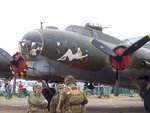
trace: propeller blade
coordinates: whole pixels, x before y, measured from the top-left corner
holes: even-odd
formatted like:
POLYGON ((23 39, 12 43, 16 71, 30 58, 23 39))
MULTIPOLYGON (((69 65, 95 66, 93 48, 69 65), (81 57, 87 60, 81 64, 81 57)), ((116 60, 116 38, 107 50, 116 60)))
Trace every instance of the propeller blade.
POLYGON ((113 56, 114 56, 114 53, 112 49, 111 49, 107 46, 101 42, 96 39, 92 38, 91 37, 90 41, 95 47, 108 55, 113 56))
POLYGON ((120 63, 118 61, 117 65, 116 74, 115 87, 114 91, 114 95, 117 96, 119 95, 119 91, 120 79, 119 67, 120 63))
POLYGON ((118 96, 119 94, 119 88, 120 80, 116 80, 115 84, 114 95, 114 96, 118 96))
POLYGON ((131 54, 141 47, 145 44, 150 40, 150 35, 148 35, 146 36, 134 43, 130 46, 123 52, 122 56, 125 56, 131 54))

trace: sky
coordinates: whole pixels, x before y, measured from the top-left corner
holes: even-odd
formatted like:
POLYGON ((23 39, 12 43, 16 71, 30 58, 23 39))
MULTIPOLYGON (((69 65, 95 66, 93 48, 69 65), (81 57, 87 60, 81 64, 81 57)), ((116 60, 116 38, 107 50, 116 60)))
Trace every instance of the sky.
POLYGON ((1 30, 0 37, 1 41, 0 42, 0 48, 2 48, 12 55, 18 51, 18 43, 27 32, 34 29, 40 28, 40 22, 44 22, 43 25, 44 27, 49 26, 55 26, 63 30, 68 26, 73 24, 76 25, 82 25, 86 22, 92 22, 101 24, 104 27, 110 27, 102 31, 105 33, 114 36, 117 38, 122 40, 125 39, 138 36, 142 36, 146 35, 150 33, 150 11, 149 7, 150 1, 148 0, 0 0, 0 32, 1 30))

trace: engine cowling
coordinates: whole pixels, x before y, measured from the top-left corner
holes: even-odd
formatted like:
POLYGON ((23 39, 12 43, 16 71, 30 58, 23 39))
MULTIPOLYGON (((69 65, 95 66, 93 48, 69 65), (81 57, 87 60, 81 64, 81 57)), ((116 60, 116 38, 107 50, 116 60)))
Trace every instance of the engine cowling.
MULTIPOLYGON (((119 66, 119 70, 123 70, 127 68, 128 68, 132 61, 132 55, 126 55, 128 56, 123 56, 120 60, 119 66)), ((116 48, 115 47, 114 52, 115 54, 120 55, 126 50, 126 47, 120 46, 116 48)), ((111 57, 110 59, 112 67, 115 69, 117 69, 117 64, 118 66, 116 59, 115 59, 111 57)))

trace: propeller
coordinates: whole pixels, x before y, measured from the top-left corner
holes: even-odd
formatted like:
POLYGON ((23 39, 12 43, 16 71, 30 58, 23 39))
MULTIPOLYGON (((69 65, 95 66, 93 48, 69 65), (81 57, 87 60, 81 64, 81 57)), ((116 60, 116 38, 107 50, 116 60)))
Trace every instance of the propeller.
POLYGON ((145 36, 128 47, 123 53, 119 55, 114 53, 114 51, 104 44, 96 39, 92 38, 90 38, 90 42, 98 49, 108 55, 116 60, 117 64, 116 73, 115 84, 114 95, 117 96, 119 95, 119 91, 120 77, 120 69, 119 71, 120 64, 122 60, 123 56, 126 56, 133 53, 145 44, 150 40, 150 35, 147 35, 145 36))

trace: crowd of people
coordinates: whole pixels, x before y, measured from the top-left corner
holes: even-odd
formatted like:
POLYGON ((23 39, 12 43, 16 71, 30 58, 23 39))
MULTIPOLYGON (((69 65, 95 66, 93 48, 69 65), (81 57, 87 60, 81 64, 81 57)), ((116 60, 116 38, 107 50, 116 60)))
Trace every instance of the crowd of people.
MULTIPOLYGON (((33 86, 33 91, 29 93, 28 94, 28 100, 29 108, 27 109, 27 113, 86 113, 86 106, 85 106, 88 102, 87 96, 85 89, 80 89, 77 85, 76 79, 71 75, 68 75, 64 77, 64 82, 60 84, 57 84, 57 87, 53 88, 49 86, 45 81, 36 82, 33 86), (46 86, 48 85, 48 87, 46 86)), ((9 80, 5 82, 5 97, 6 99, 10 99, 12 96, 12 92, 13 86, 11 82, 11 80, 9 80)), ((24 92, 25 88, 24 83, 23 85, 22 81, 19 81, 17 84, 17 92, 16 96, 20 98, 24 98, 25 96, 24 92)))
POLYGON ((5 97, 6 99, 10 99, 12 96, 12 92, 11 94, 12 90, 12 85, 10 80, 8 80, 5 84, 5 97))
MULTIPOLYGON (((46 81, 37 81, 31 86, 33 86, 33 90, 27 95, 23 92, 26 90, 26 86, 24 82, 25 81, 17 81, 16 84, 15 88, 16 88, 15 92, 15 96, 19 98, 23 98, 27 96, 28 96, 28 104, 29 106, 27 110, 27 113, 84 113, 86 112, 86 108, 85 106, 88 102, 88 100, 84 91, 79 87, 78 86, 76 80, 72 75, 69 75, 64 77, 64 82, 60 84, 54 84, 56 85, 55 87, 51 87, 46 81)), ((14 81, 10 80, 8 80, 4 82, 5 84, 5 90, 4 97, 7 99, 11 99, 14 94, 13 89, 14 91, 14 84, 13 86, 14 81)))
MULTIPOLYGON (((54 94, 50 100, 47 100, 45 96, 43 95, 42 90, 42 84, 38 83, 34 84, 33 88, 33 92, 30 93, 28 99, 29 108, 27 109, 27 113, 84 113, 86 112, 86 108, 85 106, 88 102, 88 100, 83 90, 82 90, 76 85, 76 81, 74 77, 70 75, 69 75, 64 78, 64 83, 62 84, 58 84, 56 92, 54 94), (50 102, 48 105, 48 101, 50 101, 50 102)), ((50 95, 52 95, 52 92, 49 92, 50 95)))
MULTIPOLYGON (((6 99, 10 99, 12 97, 13 93, 13 82, 12 84, 11 80, 6 80, 5 82, 4 89, 5 89, 3 93, 3 95, 6 99)), ((15 93, 18 98, 23 98, 27 96, 27 93, 25 93, 26 91, 26 89, 23 83, 21 82, 23 81, 19 81, 18 85, 17 83, 16 86, 17 90, 15 90, 15 93)))

